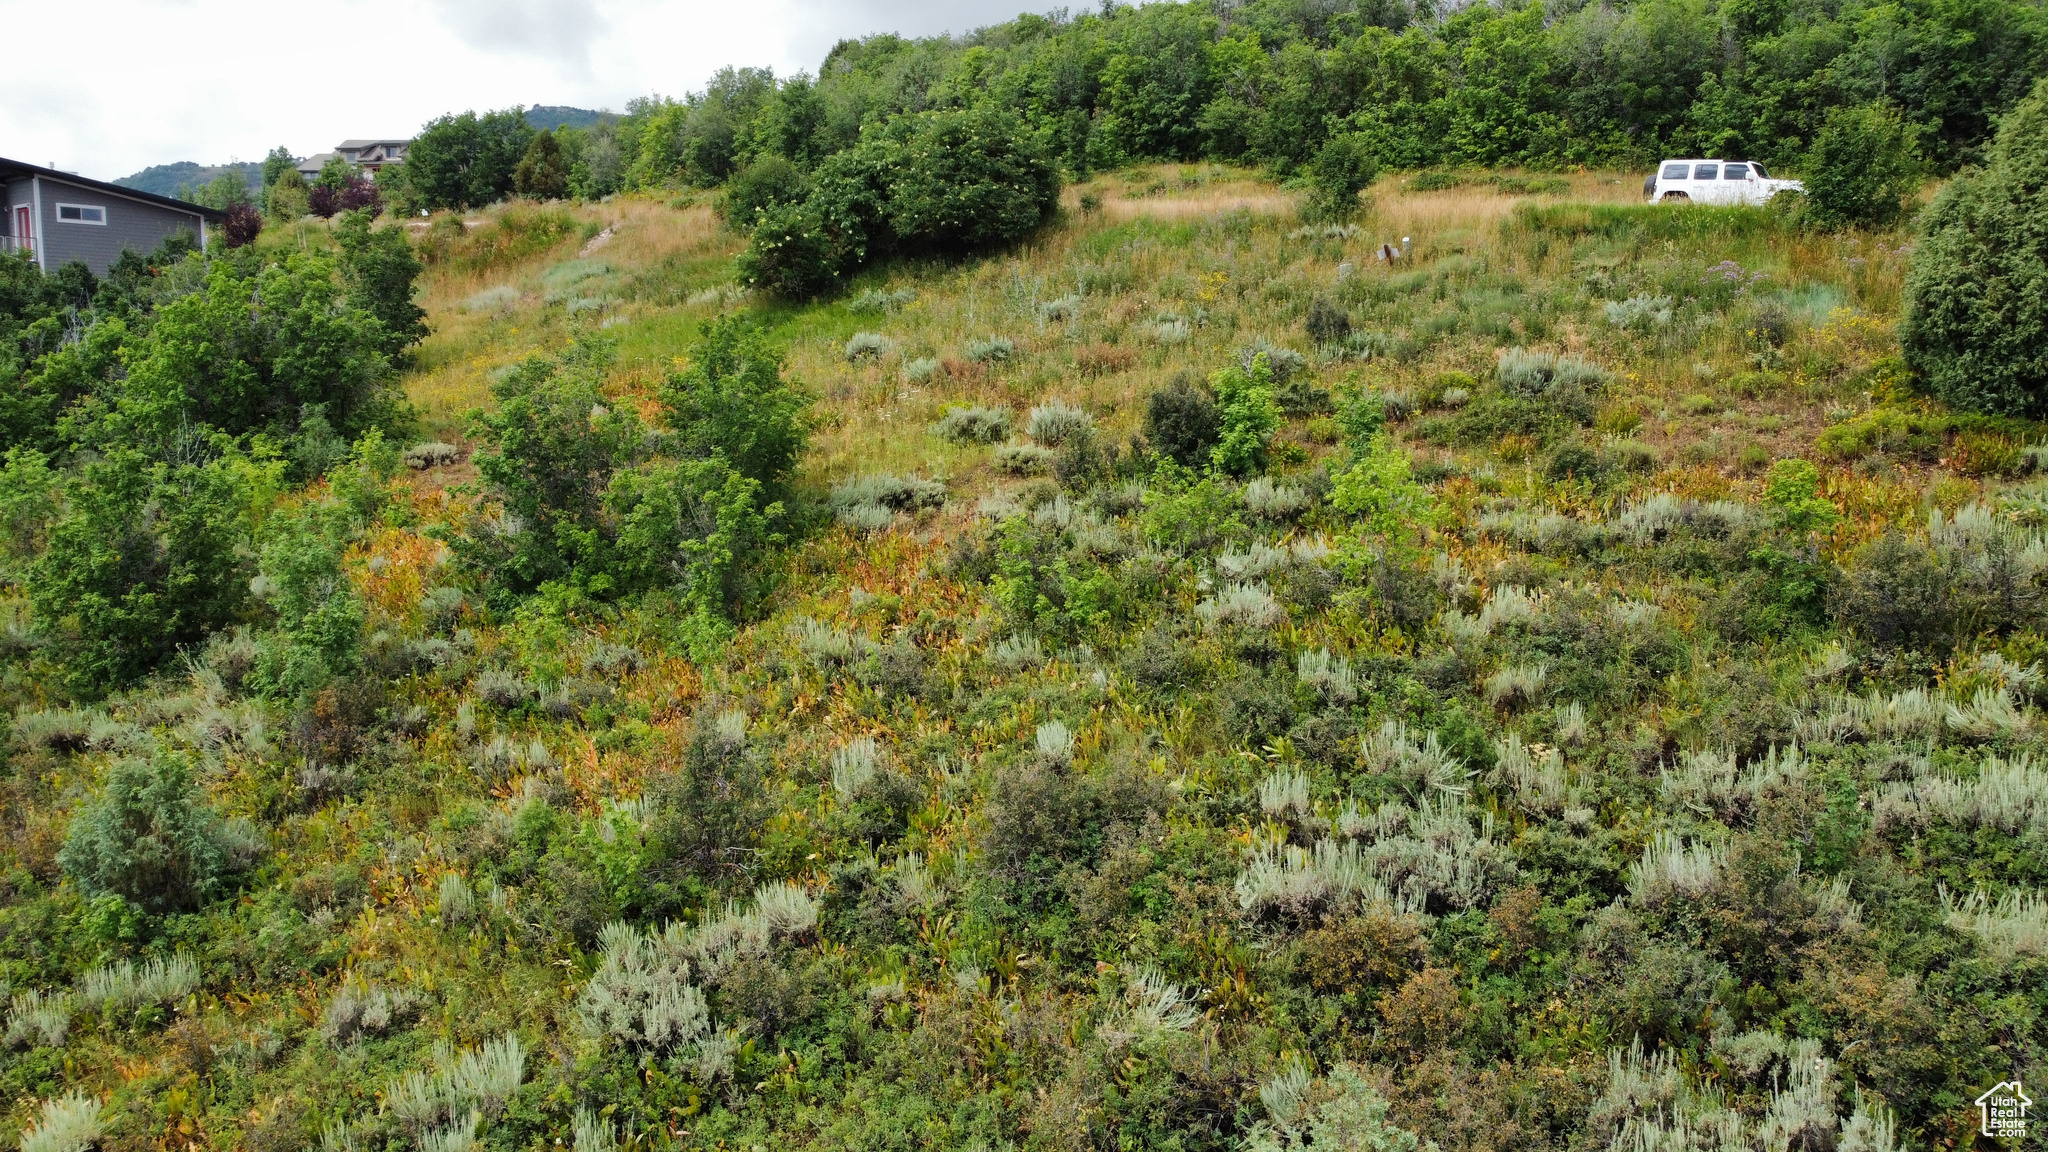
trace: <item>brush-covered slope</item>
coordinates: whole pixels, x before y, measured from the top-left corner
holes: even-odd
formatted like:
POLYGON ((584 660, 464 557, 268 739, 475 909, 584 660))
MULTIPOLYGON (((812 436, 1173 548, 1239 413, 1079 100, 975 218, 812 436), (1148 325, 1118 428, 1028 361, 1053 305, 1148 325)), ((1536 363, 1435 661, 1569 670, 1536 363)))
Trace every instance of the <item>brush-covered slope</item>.
MULTIPOLYGON (((872 269, 843 298, 800 307, 751 300, 730 279, 740 244, 699 200, 507 208, 418 228, 431 328, 403 382, 428 440, 400 471, 370 450, 280 503, 275 524, 336 524, 345 542, 324 603, 355 604, 356 671, 293 697, 274 690, 299 553, 266 560, 267 606, 142 687, 79 705, 14 665, 0 962, 13 994, 0 1070, 27 1148, 469 1149, 748 1148, 1888 1148, 1969 1141, 1983 1088, 2044 1072, 2048 780, 2040 772, 2044 558, 2033 424, 1954 416, 1906 394, 1894 338, 1907 237, 1799 233, 1765 210, 1642 208, 1625 173, 1541 181, 1381 180, 1356 226, 1300 225, 1292 194, 1235 169, 1137 168, 1067 189, 1061 218, 1014 251, 969 263, 872 269), (808 449, 746 554, 732 625, 713 628, 666 576, 631 597, 577 575, 507 592, 539 522, 508 516, 517 415, 582 397, 523 460, 535 475, 603 443, 662 456, 733 312, 758 325, 808 407, 808 449)), ((707 570, 702 550, 652 555, 684 582, 707 570)))

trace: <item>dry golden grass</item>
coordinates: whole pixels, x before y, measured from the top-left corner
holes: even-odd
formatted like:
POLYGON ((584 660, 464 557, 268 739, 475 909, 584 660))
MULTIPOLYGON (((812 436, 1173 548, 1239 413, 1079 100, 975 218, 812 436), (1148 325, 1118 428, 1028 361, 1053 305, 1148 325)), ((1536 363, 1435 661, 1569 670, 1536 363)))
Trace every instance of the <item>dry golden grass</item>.
MULTIPOLYGON (((1358 291, 1412 292, 1416 276, 1437 276, 1436 301, 1455 300, 1474 269, 1526 291, 1576 298, 1587 260, 1601 257, 1590 243, 1513 241, 1505 226, 1522 203, 1639 203, 1640 176, 1602 172, 1570 174, 1567 193, 1511 196, 1486 183, 1411 193, 1397 179, 1379 182, 1350 236, 1299 230, 1296 195, 1248 172, 1208 165, 1160 165, 1106 175, 1064 191, 1062 219, 1014 251, 957 265, 898 265, 863 274, 839 301, 757 311, 786 348, 789 371, 819 397, 809 477, 819 484, 874 470, 944 477, 961 498, 1013 482, 990 468, 991 447, 948 445, 926 431, 954 403, 1010 407, 1021 427, 1031 405, 1055 398, 1087 407, 1119 443, 1142 426, 1144 398, 1179 374, 1203 378, 1256 336, 1311 353, 1300 319, 1311 296, 1334 294, 1347 274, 1358 291), (849 305, 861 292, 908 289, 915 299, 895 312, 855 312, 849 305), (971 364, 968 345, 998 338, 1013 342, 1008 362, 971 364), (882 356, 849 363, 845 344, 858 331, 886 340, 882 356), (1188 323, 1185 340, 1161 339, 1163 317, 1188 323), (1391 264, 1375 259, 1381 243, 1402 245, 1408 250, 1391 264), (1070 316, 1048 316, 1043 305, 1077 296, 1070 316), (908 369, 918 360, 948 365, 919 380, 908 369)), ((572 258, 608 264, 610 285, 634 285, 605 315, 620 343, 615 390, 644 401, 657 377, 682 363, 703 319, 747 301, 712 291, 731 284, 730 258, 742 245, 704 205, 629 198, 571 209, 583 230, 543 252, 486 268, 452 264, 429 273, 424 296, 435 328, 407 385, 433 431, 452 437, 461 411, 487 402, 490 373, 537 349, 556 348, 598 322, 547 303, 544 276, 572 258), (492 289, 513 297, 495 310, 463 306, 492 289), (609 228, 611 238, 593 248, 584 236, 609 228)), ((1803 452, 1832 415, 1809 380, 1769 395, 1726 395, 1719 384, 1747 369, 1753 349, 1731 330, 1684 347, 1625 341, 1575 303, 1538 334, 1447 339, 1409 361, 1339 362, 1316 370, 1326 388, 1351 380, 1409 389, 1448 369, 1486 375, 1500 349, 1514 342, 1591 355, 1618 372, 1623 382, 1610 402, 1639 416, 1633 436, 1659 449, 1672 469, 1715 463, 1734 476, 1733 459, 1751 445, 1773 457, 1803 452)), ((1694 246, 1684 260, 1735 259, 1777 286, 1822 285, 1852 310, 1832 322, 1819 315, 1799 335, 1825 364, 1867 363, 1884 353, 1903 269, 1902 256, 1881 237, 1794 236, 1694 246)))
MULTIPOLYGON (((877 286, 917 290, 920 298, 900 314, 824 324, 818 334, 791 343, 791 366, 825 398, 825 425, 814 440, 817 471, 828 478, 870 471, 922 472, 945 477, 966 494, 1003 481, 984 466, 991 449, 945 445, 934 437, 913 435, 939 418, 951 403, 1012 406, 1021 421, 1030 405, 1054 398, 1084 405, 1118 441, 1140 429, 1144 398, 1181 372, 1201 379, 1255 335, 1308 352, 1309 345, 1289 305, 1269 298, 1276 283, 1332 290, 1343 262, 1361 276, 1389 275, 1490 241, 1523 198, 1472 186, 1428 193, 1376 192, 1356 236, 1331 245, 1290 242, 1298 198, 1242 171, 1167 166, 1140 170, 1141 179, 1103 178, 1067 191, 1065 222, 1018 252, 931 276, 895 271, 877 286), (1035 307, 1074 290, 1077 277, 1101 267, 1088 257, 1094 240, 1141 224, 1167 227, 1154 243, 1146 230, 1116 251, 1114 262, 1124 273, 1121 291, 1085 297, 1078 320, 1045 323, 1035 307), (957 356, 967 340, 1006 335, 1019 347, 1015 362, 972 375, 911 383, 900 366, 916 358, 957 356), (843 343, 856 327, 888 338, 896 351, 863 367, 844 363, 843 343), (1206 316, 1184 344, 1162 344, 1145 329, 1162 312, 1192 317, 1197 309, 1206 316), (1398 244, 1403 236, 1416 237, 1415 252, 1393 269, 1376 266, 1373 254, 1382 241, 1398 244), (1100 372, 1090 363, 1105 346, 1131 353, 1128 370, 1100 372), (1099 210, 1081 211, 1082 196, 1100 197, 1099 210)), ((1588 200, 1629 201, 1627 179, 1606 174, 1573 176, 1573 195, 1588 200)))
MULTIPOLYGON (((624 196, 602 204, 557 209, 573 216, 581 228, 541 251, 519 258, 480 265, 453 259, 431 267, 422 279, 422 306, 428 310, 433 333, 416 353, 417 369, 407 377, 405 387, 429 430, 446 438, 460 435, 460 413, 487 403, 490 373, 533 352, 557 347, 591 326, 548 301, 544 275, 570 259, 606 264, 614 270, 602 278, 607 292, 667 261, 723 261, 739 248, 739 241, 720 227, 708 204, 698 202, 679 209, 662 200, 624 196), (483 307, 478 295, 493 292, 509 297, 502 305, 483 307)), ((627 324, 676 309, 622 299, 604 311, 604 319, 627 324)), ((482 229, 495 228, 507 213, 532 209, 502 206, 464 219, 482 229)))

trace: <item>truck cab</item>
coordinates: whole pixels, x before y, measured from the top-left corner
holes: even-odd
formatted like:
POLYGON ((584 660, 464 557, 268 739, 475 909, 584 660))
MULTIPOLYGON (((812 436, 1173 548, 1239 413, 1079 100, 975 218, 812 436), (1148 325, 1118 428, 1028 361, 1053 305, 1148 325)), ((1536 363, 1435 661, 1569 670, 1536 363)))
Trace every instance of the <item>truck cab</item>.
POLYGON ((1707 159, 1666 159, 1644 183, 1648 202, 1762 205, 1781 191, 1803 191, 1803 184, 1797 180, 1772 179, 1761 164, 1752 161, 1707 159))

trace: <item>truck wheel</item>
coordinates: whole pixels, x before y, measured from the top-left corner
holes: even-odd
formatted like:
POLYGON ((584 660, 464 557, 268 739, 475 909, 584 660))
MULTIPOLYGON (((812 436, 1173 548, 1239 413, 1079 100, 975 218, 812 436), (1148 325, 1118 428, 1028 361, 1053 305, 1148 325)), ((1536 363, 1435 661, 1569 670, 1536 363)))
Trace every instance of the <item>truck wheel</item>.
POLYGON ((1688 193, 1680 191, 1671 191, 1664 194, 1661 198, 1661 202, 1690 202, 1690 197, 1688 193))

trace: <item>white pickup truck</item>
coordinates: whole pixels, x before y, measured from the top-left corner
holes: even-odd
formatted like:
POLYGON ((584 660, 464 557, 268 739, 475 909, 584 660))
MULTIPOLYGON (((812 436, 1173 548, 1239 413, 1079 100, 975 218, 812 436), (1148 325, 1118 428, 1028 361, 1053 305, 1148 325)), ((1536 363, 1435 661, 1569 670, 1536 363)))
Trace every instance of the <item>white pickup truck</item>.
POLYGON ((1649 202, 1762 205, 1781 191, 1804 191, 1801 181, 1770 178, 1762 165, 1754 162, 1698 159, 1672 159, 1664 161, 1645 181, 1644 190, 1649 202))

